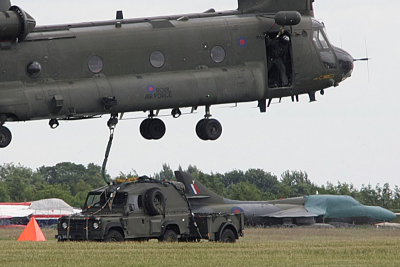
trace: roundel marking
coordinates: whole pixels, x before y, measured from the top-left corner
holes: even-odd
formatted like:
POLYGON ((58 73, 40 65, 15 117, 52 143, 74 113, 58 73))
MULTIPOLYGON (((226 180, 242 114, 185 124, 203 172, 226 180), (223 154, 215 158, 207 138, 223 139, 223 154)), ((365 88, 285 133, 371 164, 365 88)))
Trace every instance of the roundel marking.
POLYGON ((149 93, 153 93, 155 89, 153 85, 149 85, 147 89, 149 93))
POLYGON ((236 206, 231 208, 231 213, 242 213, 245 211, 241 208, 236 206))
POLYGON ((239 43, 238 41, 240 47, 244 47, 243 48, 247 46, 247 39, 244 37, 240 37, 239 39, 239 43))

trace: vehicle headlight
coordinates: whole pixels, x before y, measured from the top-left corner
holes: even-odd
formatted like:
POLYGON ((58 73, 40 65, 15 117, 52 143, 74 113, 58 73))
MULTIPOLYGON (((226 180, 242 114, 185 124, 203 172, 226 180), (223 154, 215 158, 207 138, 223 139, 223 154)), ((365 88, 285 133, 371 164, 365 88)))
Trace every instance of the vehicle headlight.
POLYGON ((93 227, 96 231, 99 227, 99 223, 95 222, 93 223, 93 227))
POLYGON ((62 224, 62 228, 65 229, 67 229, 68 225, 66 222, 63 222, 62 224))

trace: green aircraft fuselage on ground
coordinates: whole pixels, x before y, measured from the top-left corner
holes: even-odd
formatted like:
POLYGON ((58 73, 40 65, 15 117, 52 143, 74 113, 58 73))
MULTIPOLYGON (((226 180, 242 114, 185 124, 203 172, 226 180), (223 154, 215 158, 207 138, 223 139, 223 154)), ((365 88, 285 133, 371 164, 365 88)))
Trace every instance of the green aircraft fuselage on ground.
POLYGON ((10 7, 9 2, 0 0, 0 7, 0 71, 0 147, 6 147, 11 141, 11 132, 3 125, 9 121, 22 121, 42 119, 50 119, 51 128, 57 127, 60 119, 83 119, 105 114, 111 114, 109 126, 116 125, 118 114, 137 111, 149 111, 149 116, 140 127, 141 134, 147 139, 160 139, 165 133, 165 124, 156 117, 159 110, 172 109, 171 115, 178 118, 181 114, 180 108, 190 107, 194 110, 201 105, 206 107, 205 118, 197 124, 196 131, 202 140, 215 140, 222 134, 222 127, 218 121, 210 118, 210 105, 256 101, 262 113, 274 98, 291 97, 294 102, 302 94, 308 94, 311 101, 315 101, 315 93, 336 85, 351 75, 353 68, 353 58, 343 50, 335 47, 328 41, 323 24, 313 18, 312 0, 266 0, 262 1, 240 0, 238 10, 222 12, 209 11, 205 13, 140 19, 123 19, 122 12, 117 12, 117 20, 64 25, 36 27, 34 19, 17 6, 10 7))
POLYGON ((185 192, 188 199, 194 212, 200 213, 237 212, 243 212, 245 215, 245 220, 246 224, 255 226, 260 225, 268 226, 273 225, 311 225, 317 223, 327 223, 335 225, 350 224, 373 224, 381 222, 389 222, 394 220, 397 216, 392 212, 379 206, 366 206, 361 204, 352 197, 344 195, 312 195, 308 196, 267 201, 240 201, 223 198, 207 188, 189 174, 181 171, 176 171, 175 174, 177 180, 185 185, 185 192))

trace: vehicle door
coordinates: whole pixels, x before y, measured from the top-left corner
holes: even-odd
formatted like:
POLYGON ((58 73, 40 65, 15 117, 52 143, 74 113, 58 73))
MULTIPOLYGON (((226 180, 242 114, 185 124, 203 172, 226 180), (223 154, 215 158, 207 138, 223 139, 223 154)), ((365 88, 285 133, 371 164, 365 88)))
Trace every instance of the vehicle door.
POLYGON ((146 214, 143 205, 142 199, 143 195, 128 195, 127 208, 128 208, 127 215, 128 213, 127 220, 127 230, 128 238, 144 238, 149 237, 150 233, 150 216, 146 214))

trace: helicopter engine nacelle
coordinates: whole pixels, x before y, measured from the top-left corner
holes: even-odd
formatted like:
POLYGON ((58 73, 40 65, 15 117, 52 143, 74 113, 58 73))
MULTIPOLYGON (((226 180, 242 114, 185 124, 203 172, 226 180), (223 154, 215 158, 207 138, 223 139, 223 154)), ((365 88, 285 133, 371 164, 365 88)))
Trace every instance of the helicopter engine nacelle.
POLYGON ((13 5, 9 10, 4 12, 0 12, 0 41, 5 41, 16 42, 14 41, 22 42, 30 32, 32 32, 36 25, 36 21, 27 13, 18 7, 13 5))
POLYGON ((281 26, 291 26, 298 25, 301 21, 301 15, 299 12, 295 11, 281 11, 277 13, 276 14, 274 18, 276 23, 277 24, 281 26))

